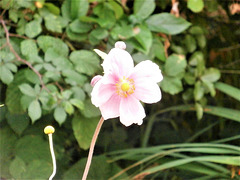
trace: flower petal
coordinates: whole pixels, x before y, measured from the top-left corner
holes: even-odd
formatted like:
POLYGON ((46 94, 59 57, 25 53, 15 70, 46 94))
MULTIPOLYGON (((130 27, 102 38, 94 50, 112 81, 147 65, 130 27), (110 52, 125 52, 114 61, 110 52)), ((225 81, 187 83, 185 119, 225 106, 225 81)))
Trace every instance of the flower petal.
POLYGON ((162 73, 161 75, 161 70, 160 70, 158 65, 149 60, 145 60, 147 61, 143 61, 136 65, 132 73, 129 78, 133 79, 146 78, 150 78, 148 79, 154 82, 160 82, 163 78, 162 73))
POLYGON ((100 110, 102 115, 105 121, 106 120, 112 118, 114 118, 120 116, 119 110, 120 104, 120 100, 121 100, 120 96, 116 95, 118 94, 113 94, 108 101, 101 106, 100 105, 100 110))
POLYGON ((131 124, 135 123, 139 125, 141 125, 143 121, 143 119, 146 115, 145 116, 145 111, 143 107, 139 101, 134 97, 133 96, 129 96, 126 98, 122 98, 120 104, 120 122, 126 126, 130 126, 131 124))
POLYGON ((145 103, 155 103, 161 100, 161 92, 159 87, 156 82, 149 81, 149 79, 147 78, 140 78, 142 79, 137 79, 135 82, 135 90, 133 94, 133 95, 136 99, 140 100, 145 103))
POLYGON ((97 75, 93 77, 90 84, 91 84, 92 87, 94 87, 97 82, 102 79, 102 76, 101 75, 97 75))
POLYGON ((134 65, 133 60, 130 54, 126 51, 122 49, 118 48, 113 48, 109 53, 107 57, 105 58, 103 63, 102 64, 104 71, 105 75, 106 74, 110 72, 113 72, 117 74, 119 78, 125 76, 127 77, 128 76, 130 72, 132 72, 134 65))
POLYGON ((104 84, 102 83, 102 79, 98 81, 93 88, 91 95, 91 99, 93 104, 97 107, 101 106, 103 104, 108 101, 111 96, 115 93, 115 86, 111 84, 104 84))

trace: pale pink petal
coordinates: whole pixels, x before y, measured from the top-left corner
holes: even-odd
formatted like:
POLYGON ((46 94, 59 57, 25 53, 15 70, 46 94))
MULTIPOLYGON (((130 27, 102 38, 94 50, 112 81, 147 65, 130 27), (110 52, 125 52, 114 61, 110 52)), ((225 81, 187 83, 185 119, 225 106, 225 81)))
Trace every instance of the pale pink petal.
POLYGON ((145 113, 144 109, 140 102, 134 97, 133 96, 129 96, 126 98, 122 98, 120 104, 120 122, 126 126, 129 126, 134 123, 141 125, 144 117, 146 116, 145 113))
POLYGON ((115 44, 115 48, 119 48, 125 50, 126 48, 126 44, 122 41, 117 41, 115 44))
POLYGON ((113 94, 107 102, 105 102, 101 107, 100 105, 100 110, 102 115, 105 121, 106 120, 112 118, 118 117, 120 115, 119 110, 121 97, 116 94, 113 94))
POLYGON ((108 101, 111 96, 115 93, 115 86, 111 84, 104 84, 103 85, 102 80, 101 80, 97 82, 93 88, 91 95, 91 99, 93 104, 97 107, 101 106, 103 104, 108 101))
POLYGON ((124 76, 126 77, 132 72, 134 65, 133 60, 130 54, 126 51, 119 48, 113 48, 109 53, 102 64, 104 71, 105 74, 108 74, 109 72, 113 72, 117 74, 119 78, 124 76))
POLYGON ((101 75, 97 75, 93 77, 90 84, 91 84, 92 87, 94 87, 94 86, 98 81, 102 79, 102 76, 101 75))
POLYGON ((115 85, 119 80, 119 79, 118 75, 114 72, 109 72, 108 74, 104 74, 103 78, 102 79, 102 83, 105 84, 111 84, 115 85))
POLYGON ((158 65, 149 60, 146 60, 141 62, 135 66, 133 71, 129 78, 135 79, 146 78, 150 78, 148 79, 154 82, 160 82, 163 78, 162 73, 161 75, 161 70, 160 70, 158 65))
POLYGON ((143 78, 135 80, 134 85, 135 83, 135 92, 134 90, 133 96, 145 103, 155 103, 161 100, 161 92, 159 87, 156 82, 153 82, 148 79, 150 78, 143 78))

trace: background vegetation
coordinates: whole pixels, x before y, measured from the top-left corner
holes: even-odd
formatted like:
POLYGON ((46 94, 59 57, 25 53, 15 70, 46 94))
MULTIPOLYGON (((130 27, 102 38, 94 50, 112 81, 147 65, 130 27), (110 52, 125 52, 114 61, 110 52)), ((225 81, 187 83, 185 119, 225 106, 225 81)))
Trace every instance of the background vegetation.
POLYGON ((240 33, 239 4, 235 1, 223 1, 183 0, 178 2, 174 0, 107 0, 62 0, 56 1, 32 0, 2 0, 0 4, 1 10, 0 20, 1 24, 0 35, 0 77, 1 81, 0 112, 0 145, 1 179, 47 179, 51 173, 52 169, 47 137, 43 132, 45 126, 51 124, 57 129, 53 136, 58 168, 56 179, 81 179, 91 139, 100 115, 99 110, 92 105, 90 99, 91 87, 89 83, 93 75, 102 73, 101 60, 93 51, 94 47, 108 53, 116 41, 121 40, 126 42, 128 52, 132 54, 136 64, 143 60, 150 59, 159 65, 165 78, 160 84, 163 94, 162 101, 153 105, 144 105, 147 115, 142 126, 133 125, 127 128, 116 119, 105 121, 97 142, 94 158, 88 179, 173 179, 240 179, 240 139, 240 103, 240 56, 239 45, 240 33))

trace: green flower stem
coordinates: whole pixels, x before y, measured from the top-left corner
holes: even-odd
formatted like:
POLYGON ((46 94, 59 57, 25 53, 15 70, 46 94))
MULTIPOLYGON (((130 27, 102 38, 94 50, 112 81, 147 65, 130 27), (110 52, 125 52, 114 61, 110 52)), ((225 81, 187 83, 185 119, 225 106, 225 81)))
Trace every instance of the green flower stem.
POLYGON ((86 180, 90 167, 92 159, 94 149, 96 141, 102 125, 104 121, 103 117, 100 118, 102 119, 100 119, 95 131, 92 139, 89 152, 87 161, 84 172, 82 179, 82 180, 86 180))

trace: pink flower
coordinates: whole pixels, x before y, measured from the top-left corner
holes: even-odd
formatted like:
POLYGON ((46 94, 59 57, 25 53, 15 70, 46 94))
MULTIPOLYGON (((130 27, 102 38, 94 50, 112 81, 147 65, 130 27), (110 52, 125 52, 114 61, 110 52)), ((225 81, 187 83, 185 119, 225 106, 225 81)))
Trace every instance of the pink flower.
POLYGON ((158 65, 149 60, 143 61, 134 67, 133 60, 131 56, 128 52, 124 50, 126 47, 125 43, 121 42, 117 42, 114 47, 109 53, 104 60, 102 65, 104 70, 104 75, 102 76, 93 77, 92 84, 96 84, 95 85, 91 94, 92 98, 91 99, 93 104, 97 107, 99 107, 103 117, 105 121, 106 120, 111 118, 120 117, 120 122, 126 126, 129 126, 134 123, 141 125, 145 116, 145 112, 143 107, 140 101, 151 104, 160 101, 161 97, 161 92, 159 86, 156 84, 163 79, 161 72, 158 65))

